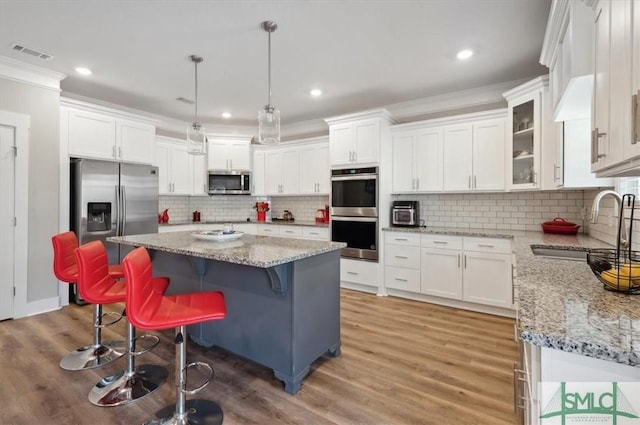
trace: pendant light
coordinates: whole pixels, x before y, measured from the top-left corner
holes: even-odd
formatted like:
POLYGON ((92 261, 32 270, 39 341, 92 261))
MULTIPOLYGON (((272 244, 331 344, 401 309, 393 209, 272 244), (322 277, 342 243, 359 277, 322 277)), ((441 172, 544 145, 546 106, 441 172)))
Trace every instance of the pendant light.
POLYGON ((265 21, 261 23, 261 27, 268 33, 268 103, 263 109, 259 111, 258 118, 259 129, 258 142, 262 144, 272 144, 280 142, 280 111, 276 109, 271 103, 271 33, 277 29, 277 23, 270 21, 265 21))
POLYGON ((189 58, 195 64, 195 118, 193 123, 189 127, 187 131, 187 150, 189 154, 196 155, 203 155, 206 153, 205 144, 206 139, 204 126, 201 125, 198 121, 198 79, 197 68, 198 64, 202 62, 203 58, 192 54, 189 58))

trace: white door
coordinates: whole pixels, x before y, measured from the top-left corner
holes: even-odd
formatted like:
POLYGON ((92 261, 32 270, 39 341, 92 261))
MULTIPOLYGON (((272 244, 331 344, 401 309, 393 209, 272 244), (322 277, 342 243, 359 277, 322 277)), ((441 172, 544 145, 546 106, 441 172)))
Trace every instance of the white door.
POLYGON ((414 151, 416 190, 421 192, 442 191, 443 187, 443 132, 441 128, 424 129, 418 133, 416 141, 414 145, 414 151))
POLYGON ((476 190, 494 190, 499 191, 505 189, 505 160, 504 156, 505 146, 505 135, 504 120, 492 120, 473 124, 473 176, 472 187, 476 190))
POLYGON ((462 124, 460 125, 445 127, 444 132, 444 191, 450 191, 471 190, 472 166, 472 131, 471 124, 462 124))
POLYGON ((415 176, 413 172, 414 155, 413 151, 414 141, 414 134, 399 134, 393 136, 392 143, 392 192, 413 192, 416 188, 415 176))
POLYGON ((14 256, 15 230, 14 222, 15 212, 14 198, 15 186, 14 178, 15 174, 16 128, 0 123, 0 130, 0 246, 0 321, 13 317, 13 303, 14 269, 15 260, 14 256))

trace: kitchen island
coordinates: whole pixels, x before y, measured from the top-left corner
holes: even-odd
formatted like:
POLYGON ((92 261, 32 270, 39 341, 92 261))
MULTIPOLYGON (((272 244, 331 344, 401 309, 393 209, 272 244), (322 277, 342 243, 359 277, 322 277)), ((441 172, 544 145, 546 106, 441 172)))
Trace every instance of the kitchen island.
POLYGON ((237 240, 221 242, 198 240, 189 231, 116 237, 110 237, 107 241, 147 248, 152 257, 154 276, 168 276, 171 280, 168 293, 218 290, 224 293, 227 309, 227 318, 221 321, 207 322, 189 327, 189 334, 196 343, 206 346, 217 346, 273 369, 275 376, 285 383, 285 392, 295 394, 300 390, 302 380, 309 372, 311 363, 327 352, 332 356, 340 355, 340 250, 345 244, 332 242, 249 235, 243 235, 237 240))

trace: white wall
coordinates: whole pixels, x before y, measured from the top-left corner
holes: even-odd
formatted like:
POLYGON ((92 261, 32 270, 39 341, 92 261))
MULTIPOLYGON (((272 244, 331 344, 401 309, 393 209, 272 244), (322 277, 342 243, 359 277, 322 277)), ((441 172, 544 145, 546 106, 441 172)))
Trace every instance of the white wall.
POLYGON ((4 110, 25 114, 31 116, 31 128, 29 140, 29 187, 15 190, 28 190, 29 215, 28 244, 28 282, 16 282, 17 285, 27 285, 27 302, 31 303, 58 297, 58 283, 53 274, 53 256, 50 237, 58 232, 59 216, 58 176, 59 172, 59 92, 49 89, 7 79, 0 77, 0 106, 4 110))

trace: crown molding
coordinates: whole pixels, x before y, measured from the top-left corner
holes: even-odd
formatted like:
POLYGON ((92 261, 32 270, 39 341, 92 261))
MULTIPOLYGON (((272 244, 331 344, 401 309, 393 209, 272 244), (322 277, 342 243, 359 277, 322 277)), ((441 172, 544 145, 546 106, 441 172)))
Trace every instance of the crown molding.
POLYGON ((554 0, 551 7, 545 31, 544 39, 539 61, 543 65, 550 67, 556 56, 556 51, 561 39, 565 32, 569 22, 570 8, 570 4, 569 0, 554 0))
POLYGON ((60 73, 13 59, 5 56, 0 56, 0 77, 6 79, 23 83, 46 89, 55 91, 61 93, 60 82, 67 77, 65 74, 60 73))
POLYGON ((434 113, 465 108, 498 103, 504 101, 503 94, 504 92, 525 82, 527 79, 518 80, 502 83, 461 91, 438 95, 411 101, 393 104, 386 107, 393 115, 402 121, 408 120, 409 118, 434 113))
POLYGON ((390 124, 396 124, 398 121, 387 109, 383 108, 377 108, 364 111, 343 115, 327 118, 324 121, 329 125, 339 124, 339 123, 362 119, 380 118, 386 121, 390 124))
POLYGON ((547 74, 535 78, 508 91, 503 94, 504 98, 509 101, 520 96, 528 93, 534 90, 542 88, 547 87, 549 83, 549 75, 547 74))
POLYGON ((405 123, 391 126, 390 128, 393 134, 394 133, 417 130, 429 127, 466 123, 474 121, 481 121, 485 120, 507 118, 509 109, 505 108, 491 110, 457 115, 452 116, 405 123))

